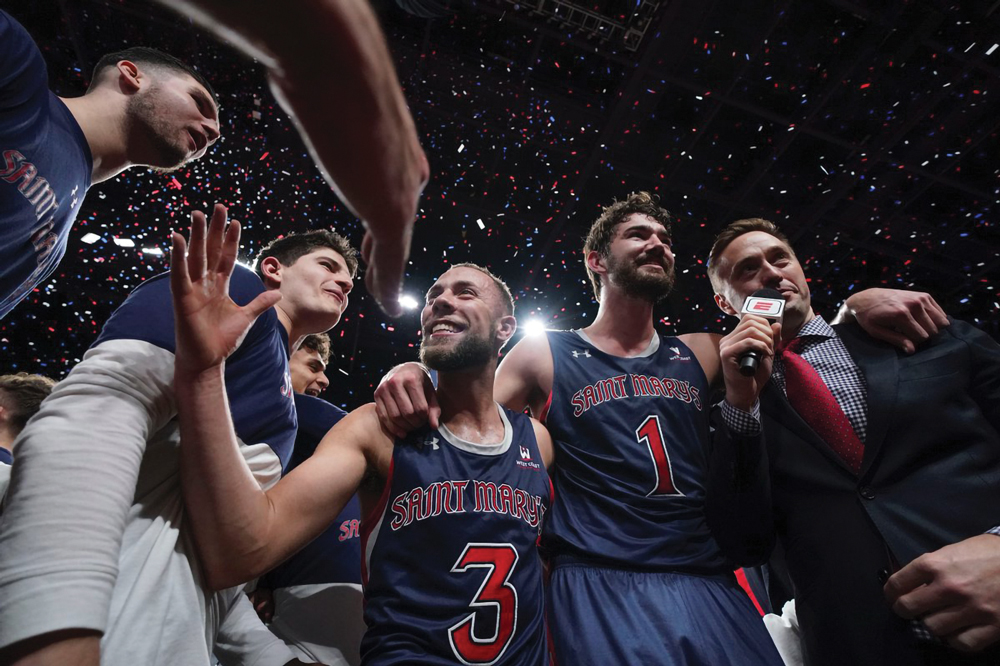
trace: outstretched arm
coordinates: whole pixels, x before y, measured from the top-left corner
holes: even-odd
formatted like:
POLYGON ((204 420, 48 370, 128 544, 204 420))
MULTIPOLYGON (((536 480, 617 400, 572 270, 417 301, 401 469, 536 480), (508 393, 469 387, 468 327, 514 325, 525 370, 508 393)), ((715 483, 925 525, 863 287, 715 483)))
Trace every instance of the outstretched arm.
POLYGON ((429 176, 429 168, 401 89, 382 31, 367 0, 324 0, 280 3, 269 0, 187 0, 167 3, 268 66, 274 92, 297 125, 314 158, 342 199, 368 227, 361 251, 370 265, 366 277, 367 287, 390 314, 399 314, 398 295, 405 267, 419 195, 429 176))
POLYGON ((177 233, 173 238, 171 285, 175 317, 176 353, 174 381, 181 437, 180 469, 184 499, 208 586, 219 589, 239 584, 272 568, 322 531, 332 521, 357 489, 367 467, 362 445, 374 419, 360 409, 337 424, 341 446, 320 446, 313 456, 266 493, 261 490, 240 453, 230 414, 224 379, 224 362, 259 314, 279 300, 275 291, 264 292, 248 305, 240 307, 228 297, 228 283, 235 262, 240 228, 234 221, 225 231, 225 209, 217 206, 206 234, 204 214, 193 215, 190 250, 185 257, 185 240, 177 233))

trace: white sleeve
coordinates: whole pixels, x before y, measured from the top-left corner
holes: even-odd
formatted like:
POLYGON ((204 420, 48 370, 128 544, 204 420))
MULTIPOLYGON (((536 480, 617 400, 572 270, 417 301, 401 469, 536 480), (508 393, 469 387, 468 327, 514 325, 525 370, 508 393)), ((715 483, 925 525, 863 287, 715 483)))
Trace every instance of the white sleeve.
POLYGON ((133 504, 139 467, 149 438, 176 415, 173 393, 173 354, 155 345, 135 340, 111 340, 91 349, 63 382, 58 384, 13 445, 15 459, 5 508, 0 523, 0 648, 40 634, 71 628, 105 631, 112 593, 118 573, 119 554, 128 511, 133 504))
MULTIPOLYGON (((241 586, 222 621, 216 641, 214 655, 223 666, 282 666, 297 658, 288 646, 268 629, 259 618, 241 586)), ((222 594, 229 594, 231 590, 227 590, 222 594)))

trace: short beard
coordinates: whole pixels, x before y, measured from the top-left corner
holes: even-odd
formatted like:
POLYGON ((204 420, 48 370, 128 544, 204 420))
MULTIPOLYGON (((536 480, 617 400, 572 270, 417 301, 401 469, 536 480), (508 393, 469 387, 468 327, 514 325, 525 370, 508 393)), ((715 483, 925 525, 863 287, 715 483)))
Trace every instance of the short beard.
POLYGON ((624 260, 619 264, 613 256, 609 256, 607 261, 608 275, 624 292, 627 296, 655 303, 659 302, 669 295, 675 285, 675 272, 672 266, 663 274, 641 272, 639 265, 643 259, 629 260, 624 260))
POLYGON ((422 340, 420 348, 420 361, 430 368, 437 371, 452 372, 465 370, 485 365, 497 355, 490 341, 484 337, 477 337, 468 333, 458 344, 451 348, 429 346, 427 336, 422 340))
POLYGON ((188 148, 169 138, 175 131, 169 120, 163 118, 158 107, 160 92, 154 85, 146 91, 132 96, 128 99, 125 116, 126 135, 130 143, 140 136, 148 145, 152 154, 146 157, 147 166, 161 172, 168 173, 183 167, 188 158, 188 148))

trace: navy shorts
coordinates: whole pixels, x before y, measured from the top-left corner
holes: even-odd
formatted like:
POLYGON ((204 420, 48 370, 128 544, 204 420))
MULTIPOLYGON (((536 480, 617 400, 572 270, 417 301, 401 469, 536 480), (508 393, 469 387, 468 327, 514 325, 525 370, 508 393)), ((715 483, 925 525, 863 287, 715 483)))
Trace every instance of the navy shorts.
POLYGON ((558 666, 723 666, 782 666, 782 661, 760 616, 745 593, 731 576, 701 576, 675 573, 643 572, 561 562, 557 560, 552 570, 548 594, 548 620, 558 666))

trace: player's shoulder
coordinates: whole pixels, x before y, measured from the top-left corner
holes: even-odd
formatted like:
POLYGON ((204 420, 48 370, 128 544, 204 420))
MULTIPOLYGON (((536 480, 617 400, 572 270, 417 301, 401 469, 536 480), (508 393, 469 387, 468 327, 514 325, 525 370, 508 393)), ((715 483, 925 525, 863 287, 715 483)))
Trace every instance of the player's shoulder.
POLYGON ((716 333, 704 332, 680 334, 676 338, 690 349, 697 359, 710 385, 715 383, 721 378, 721 361, 719 353, 719 343, 723 336, 716 333))
POLYGON ((547 335, 531 335, 523 338, 506 353, 498 371, 499 375, 508 376, 512 373, 522 378, 538 377, 546 367, 552 367, 552 358, 547 335))
POLYGON ((552 331, 542 335, 526 335, 517 343, 513 347, 504 358, 512 357, 519 363, 529 363, 535 360, 551 357, 549 338, 549 334, 558 332, 552 331))
POLYGON ((718 349, 719 341, 724 337, 720 334, 708 332, 697 332, 693 333, 685 333, 677 335, 674 337, 693 349, 696 347, 704 347, 718 349))
POLYGON ((6 102, 24 101, 17 99, 23 95, 30 96, 39 92, 48 90, 48 77, 44 59, 40 50, 26 29, 10 14, 0 9, 0 66, 0 84, 4 89, 0 99, 6 102), (7 86, 16 86, 21 90, 17 91, 7 90, 7 86))

